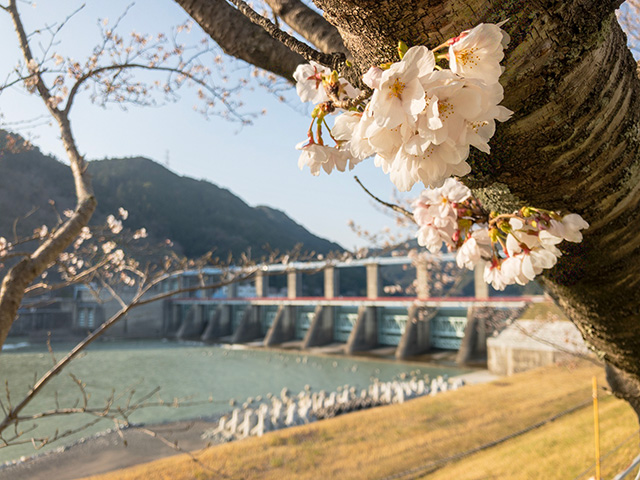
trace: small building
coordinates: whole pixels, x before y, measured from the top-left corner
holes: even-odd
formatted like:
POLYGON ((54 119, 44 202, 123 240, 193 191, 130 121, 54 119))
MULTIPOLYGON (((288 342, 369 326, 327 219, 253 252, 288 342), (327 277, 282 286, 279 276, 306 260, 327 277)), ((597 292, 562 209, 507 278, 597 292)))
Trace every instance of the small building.
POLYGON ((567 320, 521 319, 515 321, 504 329, 495 337, 487 339, 488 368, 491 373, 499 375, 508 375, 563 361, 569 360, 576 356, 584 356, 590 353, 580 333, 573 323, 567 320))

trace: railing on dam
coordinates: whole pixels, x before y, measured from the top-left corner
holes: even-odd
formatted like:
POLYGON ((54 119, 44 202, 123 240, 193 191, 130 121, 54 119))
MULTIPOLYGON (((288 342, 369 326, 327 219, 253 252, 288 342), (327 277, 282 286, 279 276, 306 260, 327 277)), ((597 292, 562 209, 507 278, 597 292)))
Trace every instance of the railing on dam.
POLYGON ((261 342, 267 346, 297 342, 300 349, 342 343, 346 352, 363 351, 383 346, 396 347, 396 356, 403 357, 437 349, 459 350, 466 336, 472 335, 475 343, 481 346, 486 334, 484 324, 487 311, 509 310, 515 312, 532 302, 542 301, 542 297, 503 297, 483 299, 471 298, 434 298, 422 299, 403 297, 371 299, 358 297, 330 299, 313 297, 292 299, 270 297, 225 299, 205 298, 175 298, 170 301, 169 315, 173 318, 168 324, 175 326, 175 332, 166 332, 187 339, 200 339, 205 341, 234 343, 261 342), (483 310, 482 322, 475 320, 483 310))

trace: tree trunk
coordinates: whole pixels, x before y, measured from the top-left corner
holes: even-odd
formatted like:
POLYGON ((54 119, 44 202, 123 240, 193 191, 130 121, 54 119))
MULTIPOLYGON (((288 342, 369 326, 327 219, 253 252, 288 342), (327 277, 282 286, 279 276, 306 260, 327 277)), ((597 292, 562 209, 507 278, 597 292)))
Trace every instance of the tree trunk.
POLYGON ((480 0, 470 1, 358 1, 316 0, 330 22, 336 25, 361 70, 381 61, 395 60, 396 41, 433 46, 479 23, 509 20, 503 28, 513 37, 506 53, 505 72, 500 81, 505 88, 504 104, 515 112, 513 119, 498 128, 490 156, 475 152, 471 159, 473 172, 466 181, 492 209, 507 211, 523 205, 580 213, 591 225, 581 244, 563 245, 564 255, 542 283, 580 330, 588 344, 609 366, 609 372, 622 372, 611 385, 615 393, 628 401, 640 416, 640 239, 639 231, 640 175, 639 150, 640 93, 635 64, 614 14, 615 3, 583 0, 569 2, 480 0))
MULTIPOLYGON (((81 233, 83 227, 87 226, 97 204, 93 191, 91 180, 84 157, 80 154, 73 136, 67 112, 59 110, 50 103, 51 94, 40 75, 37 75, 35 87, 58 125, 62 141, 69 160, 74 181, 77 204, 73 215, 48 236, 32 254, 23 258, 6 273, 0 286, 0 351, 5 342, 12 325, 15 320, 27 288, 37 277, 47 270, 81 233)), ((18 12, 16 0, 10 0, 8 8, 19 40, 20 49, 26 63, 34 60, 22 22, 18 12)))

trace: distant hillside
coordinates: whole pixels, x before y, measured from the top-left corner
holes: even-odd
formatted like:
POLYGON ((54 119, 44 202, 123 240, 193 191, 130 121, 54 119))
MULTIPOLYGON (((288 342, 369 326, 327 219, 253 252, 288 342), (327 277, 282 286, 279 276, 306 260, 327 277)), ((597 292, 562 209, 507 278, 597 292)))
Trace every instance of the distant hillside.
MULTIPOLYGON (((195 257, 215 248, 216 255, 225 256, 230 252, 236 256, 250 248, 254 258, 268 253, 269 249, 287 252, 299 243, 303 244, 303 251, 315 251, 321 253, 343 249, 338 245, 313 235, 282 212, 265 206, 253 208, 227 190, 206 181, 178 176, 152 160, 137 158, 92 161, 88 166, 93 178, 95 192, 99 203, 91 223, 102 223, 108 214, 115 213, 121 205, 129 211, 129 217, 124 226, 131 229, 145 227, 150 234, 150 243, 160 242, 168 238, 172 240, 177 250, 189 257, 195 257)), ((14 218, 30 215, 18 223, 18 233, 25 234, 43 223, 54 225, 57 217, 48 200, 54 200, 58 213, 75 205, 71 175, 68 167, 51 157, 44 155, 37 149, 15 153, 6 153, 0 157, 0 236, 12 237, 14 218)))

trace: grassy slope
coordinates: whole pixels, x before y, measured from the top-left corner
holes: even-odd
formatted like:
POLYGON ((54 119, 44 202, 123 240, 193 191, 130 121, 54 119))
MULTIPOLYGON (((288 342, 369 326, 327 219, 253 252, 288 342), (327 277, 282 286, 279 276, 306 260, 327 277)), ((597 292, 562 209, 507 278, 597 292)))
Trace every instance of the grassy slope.
MULTIPOLYGON (((197 454, 202 464, 195 463, 186 456, 177 456, 96 477, 104 480, 163 479, 177 480, 227 478, 274 479, 290 478, 305 479, 332 478, 365 479, 381 478, 468 450, 526 427, 585 401, 591 397, 591 375, 598 375, 600 384, 605 383, 601 369, 586 362, 528 372, 488 384, 467 387, 459 391, 419 399, 400 405, 359 412, 327 421, 272 433, 264 436, 208 449, 197 454)), ((592 409, 584 408, 538 430, 452 464, 427 477, 432 478, 572 478, 587 468, 593 460, 592 409)), ((602 400, 601 413, 603 425, 602 452, 606 452, 638 428, 635 416, 627 405, 613 398, 602 400)), ((625 456, 613 454, 604 467, 620 470, 633 455, 628 449, 625 456)))

